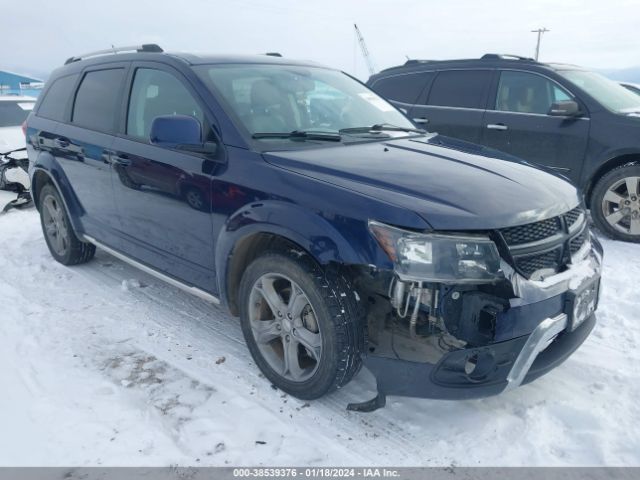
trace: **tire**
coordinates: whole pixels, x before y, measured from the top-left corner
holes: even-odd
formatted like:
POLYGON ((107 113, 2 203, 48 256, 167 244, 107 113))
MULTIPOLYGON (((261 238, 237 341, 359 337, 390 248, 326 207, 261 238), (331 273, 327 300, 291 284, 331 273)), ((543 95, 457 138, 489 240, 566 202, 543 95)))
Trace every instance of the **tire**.
POLYGON ((93 244, 80 241, 73 230, 59 193, 52 184, 47 184, 41 190, 39 196, 39 210, 42 229, 49 251, 56 261, 67 266, 85 263, 92 259, 96 250, 93 244))
POLYGON ((323 269, 313 261, 309 255, 291 251, 266 253, 254 260, 245 271, 240 283, 239 298, 241 325, 244 337, 253 358, 262 373, 279 389, 298 398, 308 400, 318 398, 347 384, 362 366, 361 355, 365 347, 364 311, 359 298, 347 277, 333 268, 323 269), (280 319, 260 292, 272 278, 276 279, 271 283, 286 292, 278 296, 284 309, 290 306, 286 301, 296 304, 291 309, 294 315, 287 328, 286 311, 280 319), (269 335, 275 335, 269 343, 257 340, 255 325, 261 325, 259 331, 269 335), (291 352, 292 345, 296 361, 287 363, 297 366, 288 370, 285 361, 285 352, 291 352), (298 290, 297 301, 292 302, 290 293, 286 297, 287 291, 298 290), (307 301, 299 317, 296 312, 307 301), (286 281, 293 282, 286 288, 286 281), (269 326, 275 324, 276 330, 269 326), (310 343, 313 348, 307 348, 310 343))
POLYGON ((604 175, 596 184, 593 190, 590 203, 592 217, 597 227, 604 233, 610 237, 619 240, 631 242, 640 242, 640 165, 625 165, 612 170, 604 175))
POLYGON ((186 187, 183 192, 183 197, 187 203, 190 207, 196 210, 202 211, 206 211, 207 207, 204 195, 200 189, 196 187, 186 187))

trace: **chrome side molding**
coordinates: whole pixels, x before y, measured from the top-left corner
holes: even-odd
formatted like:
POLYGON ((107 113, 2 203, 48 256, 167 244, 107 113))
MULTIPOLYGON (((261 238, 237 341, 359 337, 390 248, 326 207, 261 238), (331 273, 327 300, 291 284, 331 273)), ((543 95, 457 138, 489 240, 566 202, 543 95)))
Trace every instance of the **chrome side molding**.
POLYGON ((157 278, 171 285, 181 289, 191 294, 217 305, 220 305, 220 299, 199 288, 185 284, 137 261, 101 243, 88 235, 83 235, 83 240, 93 244, 100 249, 140 270, 157 278))

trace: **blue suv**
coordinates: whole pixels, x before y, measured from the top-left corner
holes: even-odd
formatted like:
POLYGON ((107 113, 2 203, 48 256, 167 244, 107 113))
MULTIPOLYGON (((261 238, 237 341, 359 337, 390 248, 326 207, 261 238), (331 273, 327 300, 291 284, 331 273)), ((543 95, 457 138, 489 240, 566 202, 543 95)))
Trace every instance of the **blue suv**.
POLYGON ((258 367, 275 386, 296 397, 312 400, 346 384, 364 364, 377 377, 378 397, 349 407, 363 412, 383 406, 387 394, 449 399, 488 396, 532 380, 558 365, 584 341, 594 326, 599 291, 602 249, 592 234, 576 189, 558 176, 515 162, 506 162, 499 152, 417 129, 400 111, 356 80, 337 70, 269 55, 249 57, 166 54, 156 44, 73 57, 52 74, 27 123, 26 132, 34 200, 39 210, 44 235, 52 256, 66 266, 90 261, 98 247, 173 285, 224 307, 240 319, 246 343, 258 367))

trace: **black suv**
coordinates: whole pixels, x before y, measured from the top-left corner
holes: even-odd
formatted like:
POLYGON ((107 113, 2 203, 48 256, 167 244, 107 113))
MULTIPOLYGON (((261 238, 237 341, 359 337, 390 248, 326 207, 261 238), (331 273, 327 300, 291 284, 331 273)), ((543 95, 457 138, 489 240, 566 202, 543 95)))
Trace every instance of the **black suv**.
POLYGON ((405 111, 415 122, 431 131, 484 145, 560 172, 583 190, 586 202, 598 227, 613 238, 636 242, 640 241, 640 97, 598 74, 573 65, 539 63, 529 58, 507 55, 487 54, 480 59, 441 61, 408 60, 404 65, 387 69, 371 77, 367 85, 405 111))
POLYGON ((465 399, 497 393, 534 379, 558 365, 584 341, 595 324, 602 249, 590 230, 577 190, 567 181, 534 168, 488 156, 462 142, 419 130, 392 105, 343 72, 306 62, 267 56, 244 57, 167 54, 153 44, 132 53, 101 52, 73 58, 53 73, 26 126, 33 196, 40 213, 44 235, 53 257, 67 266, 89 261, 98 247, 178 287, 223 306, 240 319, 245 340, 258 367, 274 385, 300 398, 316 398, 347 383, 364 363, 375 375, 381 395, 371 402, 351 407, 365 410, 382 406, 385 394, 465 399))

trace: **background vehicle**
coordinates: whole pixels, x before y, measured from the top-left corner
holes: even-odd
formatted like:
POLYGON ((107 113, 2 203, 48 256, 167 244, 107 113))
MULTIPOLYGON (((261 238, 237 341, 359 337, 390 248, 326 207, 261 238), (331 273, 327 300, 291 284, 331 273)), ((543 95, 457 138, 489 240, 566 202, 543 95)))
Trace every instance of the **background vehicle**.
POLYGON ((300 398, 317 398, 347 383, 364 363, 376 375, 380 397, 351 408, 369 410, 383 405, 386 394, 449 398, 469 398, 495 394, 539 377, 563 361, 583 342, 593 328, 599 289, 601 247, 591 234, 576 189, 562 179, 526 165, 507 163, 457 141, 419 131, 392 105, 344 73, 309 63, 271 57, 213 57, 163 53, 157 45, 146 45, 131 53, 102 52, 70 60, 53 74, 26 126, 34 196, 47 245, 54 258, 67 266, 89 261, 98 247, 178 287, 226 307, 240 319, 245 340, 258 367, 277 387, 300 398), (194 202, 181 193, 196 188, 202 193, 194 202))
POLYGON ((25 147, 25 138, 22 129, 22 125, 33 108, 37 99, 30 97, 11 95, 2 95, 0 98, 0 153, 14 150, 25 147))
POLYGON ((601 230, 614 238, 640 242, 640 97, 600 75, 573 65, 545 64, 527 58, 505 55, 487 54, 480 59, 441 61, 410 60, 403 65, 385 70, 369 78, 368 85, 398 106, 406 110, 414 122, 432 131, 491 147, 561 173, 582 189, 595 221, 601 230))

